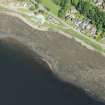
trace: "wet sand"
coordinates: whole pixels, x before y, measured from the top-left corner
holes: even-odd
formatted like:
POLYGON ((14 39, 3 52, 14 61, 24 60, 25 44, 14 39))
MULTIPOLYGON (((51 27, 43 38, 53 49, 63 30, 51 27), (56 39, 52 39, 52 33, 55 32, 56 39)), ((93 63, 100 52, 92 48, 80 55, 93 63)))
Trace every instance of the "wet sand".
POLYGON ((95 100, 86 94, 86 92, 80 88, 73 85, 69 83, 65 82, 64 82, 56 77, 50 69, 48 65, 42 59, 39 55, 34 52, 34 56, 32 52, 32 51, 27 48, 27 46, 25 46, 19 43, 18 41, 8 38, 9 39, 0 40, 0 98, 0 105, 105 105, 105 104, 102 103, 95 100))
POLYGON ((101 99, 103 102, 105 99, 105 82, 104 84, 105 78, 105 57, 98 53, 94 51, 88 49, 77 42, 73 39, 71 39, 65 36, 60 34, 60 33, 48 31, 41 31, 34 29, 19 19, 19 18, 4 14, 0 14, 0 32, 6 33, 8 37, 11 37, 18 40, 19 41, 23 44, 27 46, 33 51, 35 52, 42 57, 52 65, 52 72, 58 77, 64 81, 66 81, 82 88, 87 91, 90 95, 94 96, 98 99, 101 99))

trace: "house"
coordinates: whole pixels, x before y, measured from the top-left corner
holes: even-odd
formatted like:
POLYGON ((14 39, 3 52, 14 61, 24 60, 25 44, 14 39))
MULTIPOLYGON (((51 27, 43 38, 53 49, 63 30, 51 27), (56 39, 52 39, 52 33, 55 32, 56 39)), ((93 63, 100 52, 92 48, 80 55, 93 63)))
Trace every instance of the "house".
POLYGON ((37 23, 41 25, 45 23, 45 17, 41 14, 39 14, 35 16, 35 18, 37 22, 37 23))
POLYGON ((26 2, 26 4, 25 2, 23 6, 29 8, 30 8, 34 5, 32 3, 28 2, 26 2))
POLYGON ((79 28, 82 30, 86 29, 90 22, 90 19, 86 19, 84 20, 79 24, 79 28))
POLYGON ((73 19, 73 22, 78 28, 79 26, 82 22, 81 20, 77 19, 73 19))

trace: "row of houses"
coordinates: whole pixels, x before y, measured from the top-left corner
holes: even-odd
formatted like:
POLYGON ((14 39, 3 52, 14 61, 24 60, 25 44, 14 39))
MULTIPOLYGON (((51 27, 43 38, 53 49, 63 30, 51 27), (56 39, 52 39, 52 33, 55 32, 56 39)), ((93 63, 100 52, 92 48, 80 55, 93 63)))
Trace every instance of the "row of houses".
POLYGON ((85 31, 91 34, 93 38, 94 36, 95 38, 97 30, 95 26, 91 24, 90 23, 91 20, 89 19, 80 20, 78 19, 74 19, 73 18, 72 23, 76 25, 77 28, 81 31, 85 31))
POLYGON ((84 31, 89 33, 92 37, 96 37, 96 34, 97 30, 95 26, 90 23, 91 21, 91 20, 87 18, 81 19, 76 17, 75 14, 78 14, 78 11, 74 8, 76 7, 72 7, 68 12, 67 10, 67 13, 65 17, 65 20, 70 20, 70 22, 71 22, 76 26, 78 31, 84 31))

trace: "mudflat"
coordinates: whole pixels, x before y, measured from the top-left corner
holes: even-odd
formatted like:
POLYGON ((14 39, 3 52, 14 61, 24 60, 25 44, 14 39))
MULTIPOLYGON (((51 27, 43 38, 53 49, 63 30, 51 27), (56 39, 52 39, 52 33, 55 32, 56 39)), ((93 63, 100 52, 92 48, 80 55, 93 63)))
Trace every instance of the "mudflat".
POLYGON ((95 97, 104 101, 105 101, 105 57, 99 53, 88 49, 77 42, 73 39, 71 37, 71 39, 62 34, 58 33, 59 32, 45 31, 40 31, 31 27, 27 24, 17 17, 1 13, 0 16, 0 32, 8 36, 6 37, 10 37, 14 38, 30 48, 32 50, 36 52, 41 56, 47 61, 51 64, 52 68, 53 68, 52 71, 56 75, 63 80, 78 86, 82 88, 88 92, 91 95, 95 96, 95 97))

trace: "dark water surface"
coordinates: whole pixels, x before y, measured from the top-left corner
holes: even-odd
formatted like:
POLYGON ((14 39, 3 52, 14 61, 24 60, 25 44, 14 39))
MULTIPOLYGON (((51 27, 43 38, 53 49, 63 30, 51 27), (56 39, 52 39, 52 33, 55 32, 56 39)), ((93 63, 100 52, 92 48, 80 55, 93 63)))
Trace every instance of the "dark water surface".
POLYGON ((70 84, 65 83, 57 79, 52 73, 47 66, 37 60, 33 60, 33 57, 23 53, 25 51, 18 49, 20 48, 13 47, 15 48, 10 47, 10 45, 6 44, 0 42, 0 105, 105 105, 97 102, 86 95, 84 91, 70 84))

